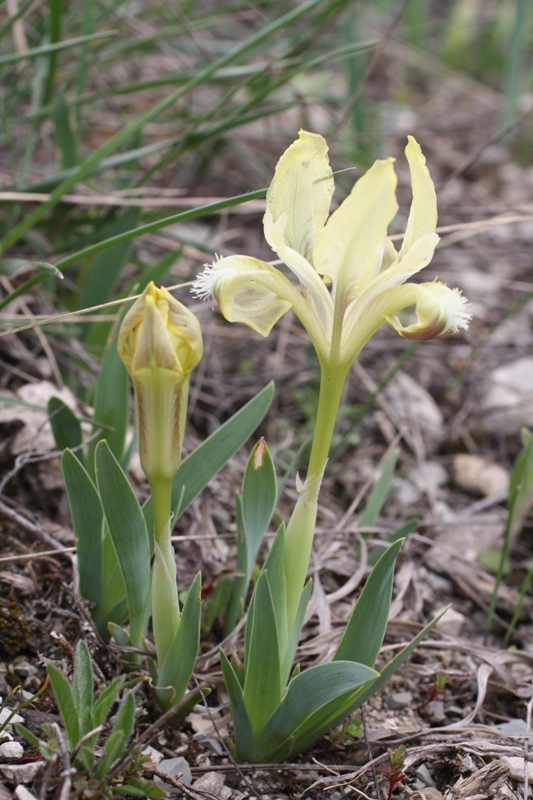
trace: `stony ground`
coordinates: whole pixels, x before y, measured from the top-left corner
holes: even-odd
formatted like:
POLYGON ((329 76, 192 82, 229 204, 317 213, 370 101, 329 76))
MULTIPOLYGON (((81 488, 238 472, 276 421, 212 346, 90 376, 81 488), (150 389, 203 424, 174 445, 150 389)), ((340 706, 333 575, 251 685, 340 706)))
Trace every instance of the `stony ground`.
MULTIPOLYGON (((453 607, 398 675, 362 710, 360 738, 333 733, 291 764, 270 766, 236 765, 227 746, 231 731, 218 659, 216 630, 204 643, 196 679, 215 687, 207 707, 198 707, 180 724, 162 721, 148 686, 137 688, 139 744, 151 748, 149 770, 179 797, 224 799, 252 797, 274 800, 300 798, 387 797, 389 785, 382 771, 389 751, 405 745, 404 778, 394 794, 424 800, 527 797, 533 669, 532 598, 528 595, 509 645, 502 642, 531 558, 531 517, 516 526, 505 585, 501 588, 493 630, 487 634, 485 623, 494 581, 482 555, 502 543, 510 470, 520 448, 520 426, 533 426, 533 302, 532 298, 533 168, 517 161, 510 141, 489 137, 501 108, 500 95, 456 74, 443 75, 428 58, 391 41, 370 86, 378 102, 387 83, 402 84, 417 67, 419 98, 391 122, 389 154, 396 155, 404 211, 408 208, 408 185, 401 153, 406 133, 416 132, 438 188, 442 242, 423 279, 438 278, 463 290, 472 304, 473 324, 466 335, 423 344, 410 354, 332 459, 324 486, 312 568, 315 587, 298 657, 304 664, 318 663, 332 651, 366 573, 353 545, 372 546, 412 516, 421 520, 399 556, 390 626, 382 656, 384 660, 448 604, 453 607), (358 519, 381 468, 394 447, 400 453, 389 497, 377 524, 363 541, 358 519), (446 686, 438 692, 434 675, 446 675, 446 686)), ((17 702, 41 689, 48 658, 69 672, 74 644, 82 636, 93 656, 99 688, 120 670, 120 653, 96 634, 76 590, 73 568, 73 539, 60 469, 45 413, 33 409, 58 392, 53 366, 41 341, 32 331, 0 339, 1 393, 30 405, 0 405, 0 518, 0 695, 20 685, 17 702)), ((273 378, 277 387, 274 406, 261 429, 282 472, 308 434, 316 398, 317 368, 302 330, 287 316, 267 341, 225 322, 206 304, 194 306, 205 329, 206 355, 191 388, 191 423, 186 445, 189 449, 273 378)), ((199 566, 206 582, 234 566, 234 493, 239 487, 247 453, 237 454, 181 520, 176 531, 179 574, 185 588, 199 566)), ((61 764, 48 768, 31 747, 7 724, 0 757, 0 798, 63 798, 61 764)), ((351 420, 408 347, 389 330, 382 330, 370 343, 351 373, 340 432, 349 432, 351 420)), ((262 242, 259 206, 227 218, 220 236, 237 250, 268 258, 267 246, 262 242)), ((19 712, 28 727, 38 733, 42 722, 60 722, 50 690, 19 712)), ((180 277, 194 276, 204 258, 192 245, 186 249, 180 277)), ((289 514, 297 492, 290 481, 279 514, 289 514)), ((188 239, 203 242, 207 223, 190 224, 188 239)), ((309 115, 312 128, 320 132, 323 122, 319 110, 309 115)), ((133 477, 141 496, 147 490, 134 463, 133 477)), ((41 301, 38 295, 24 299, 37 314, 41 301)), ((238 636, 228 646, 239 649, 238 636)))

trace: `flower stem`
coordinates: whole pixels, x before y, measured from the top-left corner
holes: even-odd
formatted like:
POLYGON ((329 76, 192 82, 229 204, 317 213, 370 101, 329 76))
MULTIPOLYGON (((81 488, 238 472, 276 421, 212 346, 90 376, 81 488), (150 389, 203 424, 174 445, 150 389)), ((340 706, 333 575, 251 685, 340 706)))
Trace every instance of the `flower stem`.
POLYGON ((338 368, 328 365, 321 368, 321 375, 318 406, 308 470, 308 476, 312 476, 323 472, 326 465, 336 422, 339 407, 347 372, 345 368, 338 368))
POLYGON ((297 615, 300 599, 307 575, 315 529, 319 493, 323 474, 327 461, 346 375, 347 369, 326 364, 322 365, 318 409, 307 477, 305 484, 287 527, 285 542, 284 559, 287 593, 287 615, 288 631, 292 631, 297 615))
POLYGON ((176 569, 174 552, 171 541, 171 504, 172 480, 164 479, 158 479, 150 482, 154 525, 155 549, 155 557, 152 572, 152 620, 156 650, 160 666, 171 642, 180 620, 180 612, 176 576, 176 569))

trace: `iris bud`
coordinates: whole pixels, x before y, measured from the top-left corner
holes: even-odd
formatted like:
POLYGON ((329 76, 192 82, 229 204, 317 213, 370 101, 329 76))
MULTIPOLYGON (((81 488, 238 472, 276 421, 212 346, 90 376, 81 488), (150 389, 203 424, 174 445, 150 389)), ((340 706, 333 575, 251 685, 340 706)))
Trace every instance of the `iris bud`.
POLYGON ((180 463, 187 407, 190 374, 202 357, 203 348, 200 324, 194 315, 164 288, 158 288, 151 282, 126 315, 121 326, 118 339, 118 352, 131 378, 135 393, 136 415, 141 465, 149 481, 172 480, 180 463))

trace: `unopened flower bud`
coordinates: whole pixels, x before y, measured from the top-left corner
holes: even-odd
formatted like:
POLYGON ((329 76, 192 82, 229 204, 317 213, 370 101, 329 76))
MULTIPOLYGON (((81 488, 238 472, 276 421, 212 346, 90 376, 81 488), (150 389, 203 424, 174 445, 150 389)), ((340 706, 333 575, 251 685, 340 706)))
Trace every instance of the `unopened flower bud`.
POLYGON ((187 405, 190 373, 199 362, 203 351, 201 329, 197 318, 164 288, 156 288, 152 281, 126 315, 121 326, 118 339, 118 352, 132 380, 135 392, 137 424, 141 465, 150 482, 157 480, 172 480, 180 463, 187 405))

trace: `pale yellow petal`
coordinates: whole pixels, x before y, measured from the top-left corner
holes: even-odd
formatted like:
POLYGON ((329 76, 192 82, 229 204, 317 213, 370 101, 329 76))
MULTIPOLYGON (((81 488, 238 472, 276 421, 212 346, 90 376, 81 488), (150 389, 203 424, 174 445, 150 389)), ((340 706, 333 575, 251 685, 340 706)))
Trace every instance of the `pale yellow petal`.
POLYGON ((346 311, 342 337, 343 345, 349 347, 348 343, 353 335, 357 336, 357 327, 368 306, 372 304, 376 298, 394 287, 398 287, 416 273, 422 269, 430 262, 439 239, 438 234, 429 234, 420 238, 410 249, 400 262, 381 272, 368 286, 362 294, 353 301, 346 311))
POLYGON ((430 233, 434 233, 437 225, 437 201, 435 188, 426 164, 426 160, 419 145, 413 137, 409 136, 405 152, 409 163, 413 197, 405 235, 400 252, 400 256, 404 255, 420 237, 430 233))
POLYGON ((344 307, 368 285, 380 268, 382 260, 378 257, 383 251, 383 244, 388 226, 394 217, 398 208, 395 195, 397 181, 393 166, 393 159, 379 160, 355 185, 351 193, 331 217, 319 237, 312 260, 318 272, 333 282, 337 298, 341 294, 344 307))
POLYGON ((467 302, 458 289, 450 289, 440 282, 424 284, 407 284, 393 287, 381 293, 368 305, 360 316, 350 338, 342 348, 342 363, 352 363, 368 340, 372 337, 386 320, 405 338, 430 339, 448 333, 457 332, 468 327, 471 316, 468 311, 467 302), (417 320, 413 325, 403 326, 396 315, 411 306, 415 306, 417 320))
MULTIPOLYGON (((311 260, 317 237, 324 225, 327 218, 334 189, 334 183, 327 155, 328 149, 326 142, 322 136, 301 130, 298 138, 282 155, 276 167, 275 174, 267 194, 265 209, 275 223, 284 212, 287 216, 287 221, 284 231, 284 242, 311 262, 311 260)), ((271 246, 275 247, 265 230, 265 235, 271 246)))
POLYGON ((467 301, 458 288, 451 289, 441 282, 434 282, 414 286, 417 319, 415 323, 404 327, 397 316, 386 315, 386 319, 396 330, 403 337, 421 340, 428 340, 449 333, 454 333, 467 328, 472 315, 467 310, 467 301))
POLYGON ((303 255, 285 243, 284 233, 288 217, 283 213, 275 223, 271 214, 267 211, 264 218, 265 237, 273 249, 299 280, 304 295, 313 309, 321 325, 323 333, 329 338, 331 336, 333 313, 333 306, 331 296, 321 277, 303 255))
POLYGON ((394 264, 398 259, 398 252, 395 247, 392 241, 387 237, 385 240, 383 255, 380 267, 380 271, 384 271, 394 264))
POLYGON ((221 259, 204 271, 195 282, 194 289, 196 295, 200 297, 214 296, 224 317, 231 322, 242 322, 262 335, 267 336, 274 325, 291 307, 291 302, 286 298, 286 294, 296 291, 282 273, 267 263, 248 256, 236 255, 221 259))

